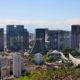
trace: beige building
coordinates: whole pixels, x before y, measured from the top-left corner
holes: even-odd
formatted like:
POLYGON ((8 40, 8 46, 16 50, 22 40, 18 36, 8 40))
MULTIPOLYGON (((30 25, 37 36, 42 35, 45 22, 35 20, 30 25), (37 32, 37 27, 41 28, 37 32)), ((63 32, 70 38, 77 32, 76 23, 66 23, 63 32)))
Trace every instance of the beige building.
POLYGON ((1 80, 5 80, 5 78, 10 76, 11 66, 11 61, 10 63, 11 59, 10 61, 11 57, 9 56, 0 56, 0 72, 1 76, 0 74, 1 80))

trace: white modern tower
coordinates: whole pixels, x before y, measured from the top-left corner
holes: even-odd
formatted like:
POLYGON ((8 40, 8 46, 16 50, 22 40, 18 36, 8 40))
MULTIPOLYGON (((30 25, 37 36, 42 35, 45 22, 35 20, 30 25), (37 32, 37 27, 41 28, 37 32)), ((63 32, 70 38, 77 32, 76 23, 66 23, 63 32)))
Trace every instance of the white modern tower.
POLYGON ((17 77, 21 76, 21 69, 22 71, 21 66, 21 57, 19 53, 14 53, 13 56, 13 75, 17 77))

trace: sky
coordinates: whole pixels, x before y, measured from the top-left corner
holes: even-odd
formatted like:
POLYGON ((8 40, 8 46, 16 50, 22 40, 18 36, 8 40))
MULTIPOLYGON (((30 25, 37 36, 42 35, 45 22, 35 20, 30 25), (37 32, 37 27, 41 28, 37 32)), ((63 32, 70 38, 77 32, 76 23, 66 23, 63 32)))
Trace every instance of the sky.
POLYGON ((4 29, 6 25, 9 24, 24 24, 26 28, 30 31, 31 31, 36 28, 41 28, 39 27, 43 28, 46 27, 44 28, 55 29, 59 29, 70 30, 72 24, 80 24, 80 0, 0 0, 0 27, 4 27, 4 29))

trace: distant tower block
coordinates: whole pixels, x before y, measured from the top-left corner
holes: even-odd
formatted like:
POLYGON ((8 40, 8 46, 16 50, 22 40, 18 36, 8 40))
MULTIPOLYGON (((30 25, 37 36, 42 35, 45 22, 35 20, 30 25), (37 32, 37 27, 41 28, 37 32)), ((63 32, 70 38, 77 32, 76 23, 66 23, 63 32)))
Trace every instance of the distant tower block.
POLYGON ((45 42, 46 36, 48 29, 36 29, 36 36, 33 48, 31 53, 35 54, 36 53, 46 53, 47 51, 46 47, 45 44, 46 46, 45 42))
POLYGON ((6 34, 6 39, 7 43, 6 41, 7 45, 7 49, 11 51, 16 52, 27 50, 30 48, 28 48, 29 46, 29 34, 27 30, 27 29, 24 28, 24 25, 7 25, 7 28, 6 31, 7 29, 6 34))
POLYGON ((44 53, 44 55, 47 51, 46 47, 42 41, 42 40, 37 39, 35 42, 31 53, 35 54, 36 53, 44 53))
POLYGON ((4 51, 4 32, 3 28, 0 28, 0 51, 4 51))

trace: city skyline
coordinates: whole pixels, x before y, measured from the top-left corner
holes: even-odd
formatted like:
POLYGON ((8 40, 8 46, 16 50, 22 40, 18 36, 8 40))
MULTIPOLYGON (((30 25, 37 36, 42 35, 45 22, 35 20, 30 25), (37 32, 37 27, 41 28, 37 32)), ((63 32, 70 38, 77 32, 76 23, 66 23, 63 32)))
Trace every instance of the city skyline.
POLYGON ((5 1, 6 0, 1 0, 0 3, 0 27, 4 27, 4 29, 6 25, 11 24, 22 24, 26 26, 26 29, 27 27, 29 31, 34 31, 32 30, 39 27, 44 28, 42 27, 53 29, 62 29, 67 30, 65 29, 70 30, 71 28, 69 27, 73 24, 79 24, 80 22, 80 14, 79 16, 80 12, 79 10, 80 4, 79 6, 80 1, 78 0, 77 1, 73 0, 75 1, 71 0, 67 1, 61 0, 62 1, 56 0, 45 0, 47 1, 40 0, 36 1, 38 0, 26 0, 28 1, 22 0, 16 0, 18 1, 14 0, 14 1, 9 0, 5 1))
POLYGON ((0 80, 80 80, 80 8, 80 0, 0 0, 0 80))

